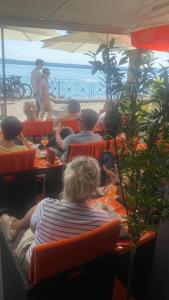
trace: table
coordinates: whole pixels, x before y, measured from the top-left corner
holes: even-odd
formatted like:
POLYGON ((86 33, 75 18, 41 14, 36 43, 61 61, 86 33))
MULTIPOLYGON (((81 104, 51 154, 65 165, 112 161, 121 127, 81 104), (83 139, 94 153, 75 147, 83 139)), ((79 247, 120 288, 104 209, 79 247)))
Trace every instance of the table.
POLYGON ((56 164, 52 167, 48 162, 46 158, 42 159, 37 157, 35 159, 34 167, 36 168, 37 180, 37 194, 42 196, 45 197, 57 198, 60 193, 62 192, 63 184, 62 177, 65 166, 61 160, 60 159, 56 159, 56 164))

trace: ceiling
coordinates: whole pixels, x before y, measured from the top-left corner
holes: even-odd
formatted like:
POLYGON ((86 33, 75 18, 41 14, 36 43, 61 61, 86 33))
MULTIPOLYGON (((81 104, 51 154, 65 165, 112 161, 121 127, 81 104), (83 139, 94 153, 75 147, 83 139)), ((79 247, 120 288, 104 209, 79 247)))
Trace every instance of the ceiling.
POLYGON ((169 1, 165 0, 154 1, 150 0, 84 0, 50 0, 46 1, 42 0, 7 0, 1 1, 0 12, 0 25, 8 25, 28 27, 37 27, 44 28, 61 29, 79 31, 87 31, 123 34, 128 34, 132 31, 142 28, 157 26, 169 23, 169 1))

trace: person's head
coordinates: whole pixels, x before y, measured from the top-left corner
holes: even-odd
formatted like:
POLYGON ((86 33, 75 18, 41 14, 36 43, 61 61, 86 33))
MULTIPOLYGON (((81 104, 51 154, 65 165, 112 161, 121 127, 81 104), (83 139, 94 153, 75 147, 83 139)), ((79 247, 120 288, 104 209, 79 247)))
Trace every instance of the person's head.
POLYGON ((42 73, 45 78, 48 78, 50 74, 50 72, 49 68, 43 68, 42 73))
POLYGON ((69 163, 68 164, 64 173, 63 179, 64 187, 64 192, 63 192, 65 199, 71 202, 74 202, 83 204, 87 200, 100 184, 100 170, 98 162, 93 158, 87 157, 82 157, 84 156, 76 158, 69 163))
POLYGON ((81 110, 80 103, 76 100, 69 100, 68 103, 68 112, 69 114, 73 114, 80 113, 80 108, 81 110))
POLYGON ((120 116, 117 105, 116 107, 115 105, 114 108, 111 110, 107 111, 104 117, 104 124, 105 132, 113 137, 116 137, 120 132, 121 131, 120 116))
POLYGON ((2 122, 1 127, 4 139, 8 141, 12 141, 22 132, 23 126, 21 122, 15 117, 11 116, 7 116, 2 122))
POLYGON ((31 101, 31 102, 26 101, 24 104, 23 109, 24 112, 27 118, 27 120, 35 120, 36 118, 36 108, 35 103, 31 101))
POLYGON ((42 69, 44 65, 44 61, 41 59, 37 59, 35 62, 36 68, 41 69, 42 69))
POLYGON ((80 114, 78 118, 78 120, 80 124, 80 128, 86 130, 93 130, 96 124, 98 119, 98 115, 94 110, 90 109, 83 109, 80 114))

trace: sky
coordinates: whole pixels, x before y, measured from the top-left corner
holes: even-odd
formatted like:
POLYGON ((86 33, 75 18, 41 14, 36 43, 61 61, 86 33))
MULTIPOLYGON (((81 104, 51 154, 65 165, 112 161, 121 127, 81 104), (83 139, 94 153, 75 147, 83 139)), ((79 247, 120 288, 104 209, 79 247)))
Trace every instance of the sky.
MULTIPOLYGON (((43 43, 42 42, 38 42, 32 41, 33 42, 23 41, 9 40, 5 40, 5 55, 6 59, 16 59, 21 60, 34 61, 38 58, 40 58, 47 62, 65 63, 80 64, 88 64, 88 60, 91 59, 86 55, 82 53, 70 53, 65 51, 61 51, 50 49, 48 49, 42 48, 43 43)), ((169 59, 169 53, 163 52, 157 52, 156 50, 155 55, 158 59, 157 60, 156 66, 157 68, 160 62, 162 65, 166 65, 166 59, 169 59)), ((1 57, 1 46, 0 48, 0 59, 1 57)))
MULTIPOLYGON (((34 61, 38 58, 40 58, 48 62, 64 63, 81 64, 88 64, 89 59, 85 54, 81 53, 69 53, 65 51, 60 51, 52 49, 48 49, 42 48, 43 43, 41 42, 34 42, 9 40, 5 40, 5 55, 6 59, 16 59, 21 60, 34 61)), ((1 51, 0 53, 0 58, 1 56, 1 51)))

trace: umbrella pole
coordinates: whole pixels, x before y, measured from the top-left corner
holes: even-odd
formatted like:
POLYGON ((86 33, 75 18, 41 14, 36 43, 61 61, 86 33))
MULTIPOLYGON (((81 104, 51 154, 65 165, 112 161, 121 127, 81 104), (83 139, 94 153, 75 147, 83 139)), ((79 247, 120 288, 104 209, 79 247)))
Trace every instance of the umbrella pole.
POLYGON ((5 54, 4 37, 4 28, 5 27, 1 26, 1 41, 2 57, 2 80, 3 84, 2 89, 2 95, 3 103, 1 105, 1 118, 6 117, 7 115, 7 107, 6 90, 6 82, 5 65, 5 54))

